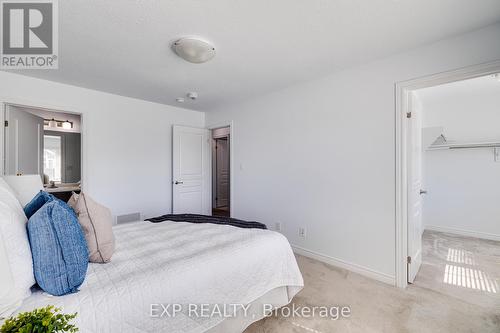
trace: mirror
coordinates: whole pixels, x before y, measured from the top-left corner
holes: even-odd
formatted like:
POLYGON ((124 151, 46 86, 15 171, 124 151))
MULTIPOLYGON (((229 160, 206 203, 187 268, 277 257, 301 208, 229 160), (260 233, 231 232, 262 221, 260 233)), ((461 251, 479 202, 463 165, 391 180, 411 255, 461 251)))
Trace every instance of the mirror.
POLYGON ((5 105, 5 117, 6 121, 4 147, 3 147, 5 159, 4 170, 4 175, 16 175, 37 174, 41 176, 47 191, 56 193, 79 191, 81 176, 81 135, 80 131, 81 119, 80 115, 74 114, 14 105, 5 105))
POLYGON ((61 132, 49 130, 44 130, 43 145, 43 165, 44 183, 49 183, 52 181, 65 184, 70 183, 76 183, 80 181, 80 164, 81 146, 80 133, 75 133, 61 132))

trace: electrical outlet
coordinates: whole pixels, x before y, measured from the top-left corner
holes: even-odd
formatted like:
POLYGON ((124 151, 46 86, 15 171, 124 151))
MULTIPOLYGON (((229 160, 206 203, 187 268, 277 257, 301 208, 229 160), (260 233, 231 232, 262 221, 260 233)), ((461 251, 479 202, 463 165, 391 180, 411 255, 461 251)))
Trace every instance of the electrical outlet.
POLYGON ((306 238, 306 229, 303 227, 299 227, 298 232, 299 237, 304 238, 306 238))
POLYGON ((282 230, 282 226, 281 222, 276 222, 275 225, 275 231, 281 232, 282 230))

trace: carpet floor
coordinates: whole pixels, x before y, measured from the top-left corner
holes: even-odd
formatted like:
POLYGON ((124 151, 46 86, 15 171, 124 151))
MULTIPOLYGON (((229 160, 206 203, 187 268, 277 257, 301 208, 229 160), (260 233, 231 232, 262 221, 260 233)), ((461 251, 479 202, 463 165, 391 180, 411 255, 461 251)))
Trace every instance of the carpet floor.
POLYGON ((436 232, 425 231, 423 238, 423 263, 414 283, 404 290, 364 277, 358 274, 301 256, 296 256, 305 281, 305 286, 288 307, 296 306, 350 306, 351 316, 334 320, 317 316, 310 318, 279 315, 268 317, 250 326, 244 333, 267 333, 294 332, 298 333, 357 332, 423 332, 483 332, 500 332, 500 242, 491 241, 436 232))

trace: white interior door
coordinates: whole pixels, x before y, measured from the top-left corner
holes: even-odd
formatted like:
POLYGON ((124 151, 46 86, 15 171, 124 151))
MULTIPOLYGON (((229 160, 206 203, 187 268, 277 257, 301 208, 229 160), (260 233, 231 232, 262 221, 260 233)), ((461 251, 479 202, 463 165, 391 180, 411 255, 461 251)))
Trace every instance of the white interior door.
POLYGON ((420 268, 422 261, 422 235, 423 231, 422 220, 422 154, 422 111, 419 102, 413 94, 410 94, 408 100, 411 112, 411 118, 409 118, 408 131, 408 220, 408 282, 413 282, 420 268))
POLYGON ((43 138, 44 122, 43 118, 34 115, 15 106, 6 106, 5 117, 9 124, 5 129, 5 145, 4 149, 6 158, 5 163, 5 175, 33 174, 43 174, 43 138))
POLYGON ((228 137, 224 139, 217 139, 216 142, 216 201, 216 207, 224 207, 228 206, 229 202, 229 164, 229 142, 228 137))
POLYGON ((209 154, 210 150, 209 131, 205 129, 180 126, 173 126, 173 214, 187 213, 211 215, 211 188, 210 183, 211 179, 210 174, 211 170, 209 154))

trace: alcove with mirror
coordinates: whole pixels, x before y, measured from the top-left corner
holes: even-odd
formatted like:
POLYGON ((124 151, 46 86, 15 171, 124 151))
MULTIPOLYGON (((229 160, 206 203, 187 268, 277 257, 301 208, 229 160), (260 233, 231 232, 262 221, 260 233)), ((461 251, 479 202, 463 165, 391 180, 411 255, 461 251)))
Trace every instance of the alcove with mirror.
POLYGON ((40 175, 46 191, 67 202, 72 192, 80 192, 81 184, 81 116, 77 114, 55 111, 39 108, 8 104, 4 104, 4 115, 5 123, 3 152, 4 160, 4 175, 21 175, 36 174, 40 175))

